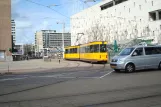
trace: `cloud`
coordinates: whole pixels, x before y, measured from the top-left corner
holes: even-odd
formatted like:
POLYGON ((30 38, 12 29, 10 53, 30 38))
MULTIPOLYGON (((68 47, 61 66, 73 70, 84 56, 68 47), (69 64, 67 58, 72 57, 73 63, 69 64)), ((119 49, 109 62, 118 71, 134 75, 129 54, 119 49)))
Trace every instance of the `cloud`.
POLYGON ((11 0, 11 3, 14 5, 20 2, 22 0, 11 0))
MULTIPOLYGON (((29 2, 25 2, 25 0, 12 0, 12 19, 14 19, 16 23, 16 39, 17 43, 33 43, 34 41, 34 35, 36 31, 39 31, 45 29, 52 29, 57 31, 58 32, 62 32, 62 26, 61 24, 57 25, 56 23, 57 21, 61 22, 65 22, 66 24, 65 28, 66 30, 64 31, 68 32, 70 31, 70 27, 68 23, 69 23, 70 19, 68 19, 63 16, 59 14, 58 14, 52 10, 45 7, 42 7, 35 4, 33 4, 29 2), (44 18, 47 17, 49 18, 44 18)), ((78 0, 69 0, 71 1, 63 0, 53 0, 55 1, 51 0, 31 0, 41 4, 50 4, 54 3, 62 4, 61 6, 53 7, 51 8, 63 14, 68 17, 82 10, 83 8, 83 3, 79 2, 76 1, 78 0), (69 2, 71 3, 66 3, 69 2)), ((93 3, 88 3, 91 4, 93 3)))
POLYGON ((26 28, 31 28, 32 27, 32 23, 28 21, 15 21, 17 28, 16 26, 17 29, 26 28))
POLYGON ((49 25, 49 22, 48 21, 44 21, 39 24, 35 25, 33 31, 44 30, 42 29, 46 30, 44 29, 48 29, 49 25))
POLYGON ((11 0, 11 15, 12 19, 16 19, 20 17, 20 13, 18 12, 17 11, 18 2, 19 4, 20 0, 11 0))

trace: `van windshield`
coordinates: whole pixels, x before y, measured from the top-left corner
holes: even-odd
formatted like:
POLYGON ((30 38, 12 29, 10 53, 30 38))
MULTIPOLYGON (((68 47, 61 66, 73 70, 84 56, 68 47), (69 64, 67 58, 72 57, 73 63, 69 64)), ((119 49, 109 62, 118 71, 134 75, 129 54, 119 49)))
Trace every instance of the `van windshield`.
POLYGON ((135 48, 126 48, 118 55, 121 56, 130 55, 131 53, 134 49, 135 48))

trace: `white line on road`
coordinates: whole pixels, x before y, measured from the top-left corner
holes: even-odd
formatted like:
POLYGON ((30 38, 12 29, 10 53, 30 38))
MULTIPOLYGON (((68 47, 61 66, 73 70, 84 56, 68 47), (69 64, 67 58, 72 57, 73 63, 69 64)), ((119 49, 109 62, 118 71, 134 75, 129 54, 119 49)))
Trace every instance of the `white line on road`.
POLYGON ((94 78, 92 79, 97 78, 102 78, 112 73, 114 71, 111 71, 106 74, 100 77, 72 77, 63 75, 61 74, 65 74, 65 73, 53 75, 48 75, 40 76, 36 76, 22 75, 27 77, 16 78, 12 78, 0 79, 0 82, 6 81, 17 80, 25 79, 29 77, 32 78, 36 78, 34 77, 41 78, 80 78, 84 79, 82 78, 86 79, 84 78, 88 79, 92 78, 90 79, 94 78))
POLYGON ((85 79, 96 79, 100 77, 78 77, 76 78, 85 79))
POLYGON ((91 78, 100 78, 98 77, 74 77, 62 76, 56 76, 53 75, 49 76, 36 76, 34 77, 47 78, 51 78, 49 77, 54 78, 83 78, 81 79, 86 78, 88 78, 86 79, 91 78))
POLYGON ((25 77, 21 78, 13 78, 1 79, 0 82, 5 81, 15 80, 26 79, 28 77, 25 77))
POLYGON ((106 76, 111 74, 111 73, 115 71, 111 71, 106 74, 98 78, 102 78, 106 76))
POLYGON ((70 77, 60 76, 56 76, 52 75, 50 76, 36 76, 34 77, 46 78, 77 78, 75 77, 70 77))

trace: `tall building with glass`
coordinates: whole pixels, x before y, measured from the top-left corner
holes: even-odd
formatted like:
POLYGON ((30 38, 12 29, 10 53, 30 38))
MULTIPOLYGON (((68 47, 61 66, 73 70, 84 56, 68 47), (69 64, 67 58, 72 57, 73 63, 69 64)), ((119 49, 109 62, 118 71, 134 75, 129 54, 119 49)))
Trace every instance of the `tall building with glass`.
POLYGON ((11 28, 12 40, 14 44, 16 41, 16 25, 14 20, 11 20, 11 28))
MULTIPOLYGON (((39 53, 42 49, 47 48, 56 48, 54 47, 61 48, 62 46, 62 33, 59 33, 54 30, 40 30, 42 31, 37 31, 35 35, 35 39, 36 51, 39 51, 39 53)), ((71 46, 71 33, 64 33, 64 47, 69 46, 71 46)))

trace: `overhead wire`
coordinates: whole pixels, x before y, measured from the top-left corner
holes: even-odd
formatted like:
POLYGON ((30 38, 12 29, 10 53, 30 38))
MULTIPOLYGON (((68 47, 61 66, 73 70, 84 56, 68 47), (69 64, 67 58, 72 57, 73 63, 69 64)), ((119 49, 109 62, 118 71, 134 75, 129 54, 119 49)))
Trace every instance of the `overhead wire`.
MULTIPOLYGON (((78 0, 83 3, 89 7, 91 7, 86 3, 88 2, 86 2, 82 0, 78 0)), ((91 8, 89 8, 93 11, 95 11, 91 8)))
POLYGON ((50 8, 50 6, 47 6, 36 2, 29 0, 25 0, 27 1, 34 4, 45 7, 50 9, 63 16, 69 19, 71 19, 69 17, 59 12, 54 9, 50 8))

